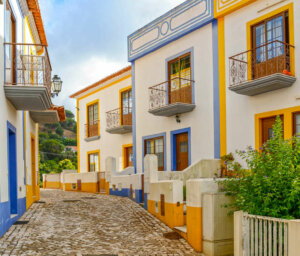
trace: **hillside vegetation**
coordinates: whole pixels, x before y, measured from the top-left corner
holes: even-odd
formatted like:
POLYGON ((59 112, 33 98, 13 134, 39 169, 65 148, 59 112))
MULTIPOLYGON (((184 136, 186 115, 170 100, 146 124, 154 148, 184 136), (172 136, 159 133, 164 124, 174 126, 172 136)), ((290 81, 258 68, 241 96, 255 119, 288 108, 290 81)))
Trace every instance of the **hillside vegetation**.
POLYGON ((39 142, 40 164, 40 175, 50 173, 60 173, 64 169, 77 169, 77 152, 73 149, 76 149, 77 145, 77 124, 74 118, 74 114, 70 111, 66 110, 66 122, 59 122, 52 124, 48 124, 40 125, 39 130, 39 142))

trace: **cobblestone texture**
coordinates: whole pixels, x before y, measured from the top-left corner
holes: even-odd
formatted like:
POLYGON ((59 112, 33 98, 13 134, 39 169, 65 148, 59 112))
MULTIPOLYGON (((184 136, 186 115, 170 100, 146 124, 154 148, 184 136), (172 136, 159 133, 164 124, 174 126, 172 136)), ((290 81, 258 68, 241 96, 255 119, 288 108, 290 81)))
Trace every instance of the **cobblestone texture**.
POLYGON ((58 190, 41 190, 41 201, 45 201, 45 204, 41 204, 35 203, 23 216, 20 220, 27 220, 30 222, 25 225, 13 225, 8 231, 0 240, 0 255, 120 255, 199 255, 189 245, 184 239, 174 240, 169 240, 163 237, 163 233, 172 231, 167 226, 155 218, 141 207, 127 198, 117 197, 97 194, 97 195, 84 193, 70 192, 65 192, 58 190), (76 201, 63 202, 64 200, 80 200, 76 201))

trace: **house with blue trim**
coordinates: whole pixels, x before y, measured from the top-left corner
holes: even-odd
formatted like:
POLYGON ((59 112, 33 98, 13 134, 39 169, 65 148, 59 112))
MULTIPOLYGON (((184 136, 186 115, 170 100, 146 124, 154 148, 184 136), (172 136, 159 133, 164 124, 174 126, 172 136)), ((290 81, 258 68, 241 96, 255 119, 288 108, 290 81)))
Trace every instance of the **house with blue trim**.
POLYGON ((0 120, 0 137, 2 144, 0 159, 1 166, 0 171, 0 237, 14 224, 33 203, 39 200, 39 168, 38 145, 38 123, 64 121, 65 117, 64 109, 53 106, 51 99, 51 65, 47 49, 47 43, 41 15, 37 0, 5 0, 0 2, 0 99, 0 107, 1 111, 0 120))

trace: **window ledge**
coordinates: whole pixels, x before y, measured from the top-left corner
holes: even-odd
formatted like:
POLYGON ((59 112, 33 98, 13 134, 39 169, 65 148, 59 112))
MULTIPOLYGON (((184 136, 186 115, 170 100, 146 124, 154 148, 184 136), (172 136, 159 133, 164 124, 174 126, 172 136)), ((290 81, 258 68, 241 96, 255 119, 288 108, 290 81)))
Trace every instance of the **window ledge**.
POLYGON ((94 141, 100 139, 100 136, 92 136, 94 137, 85 138, 86 143, 87 142, 94 141))

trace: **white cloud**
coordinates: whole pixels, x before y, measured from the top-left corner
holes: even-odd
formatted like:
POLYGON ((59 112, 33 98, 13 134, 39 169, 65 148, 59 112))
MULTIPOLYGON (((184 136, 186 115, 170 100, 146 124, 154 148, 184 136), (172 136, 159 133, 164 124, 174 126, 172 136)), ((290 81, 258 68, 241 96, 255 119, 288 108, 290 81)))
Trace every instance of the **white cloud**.
POLYGON ((75 99, 69 99, 69 95, 110 74, 113 73, 127 65, 127 50, 126 39, 129 34, 145 25, 183 2, 183 0, 39 0, 40 4, 49 46, 49 53, 54 73, 58 74, 63 79, 63 89, 59 96, 53 100, 56 105, 63 105, 75 113, 75 99))
POLYGON ((59 105, 62 104, 68 109, 75 112, 75 100, 69 98, 69 96, 79 90, 84 88, 89 85, 93 84, 94 82, 98 81, 107 76, 121 69, 129 64, 117 62, 104 58, 94 56, 84 61, 71 64, 61 71, 60 75, 63 81, 63 87, 62 91, 57 98, 53 99, 54 103, 59 105))

